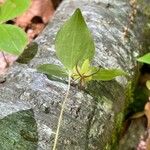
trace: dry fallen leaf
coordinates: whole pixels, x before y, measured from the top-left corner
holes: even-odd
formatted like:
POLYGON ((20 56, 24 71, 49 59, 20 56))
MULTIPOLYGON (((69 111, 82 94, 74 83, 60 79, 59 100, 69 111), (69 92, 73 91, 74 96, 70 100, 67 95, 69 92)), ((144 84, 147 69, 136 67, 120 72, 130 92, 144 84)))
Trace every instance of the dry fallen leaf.
POLYGON ((146 146, 146 150, 150 150, 150 102, 147 102, 144 109, 145 109, 145 114, 147 118, 147 123, 148 121, 147 126, 147 133, 146 146))
POLYGON ((144 115, 146 116, 147 120, 147 128, 144 135, 142 136, 141 137, 141 138, 138 145, 137 146, 136 150, 150 150, 150 102, 148 102, 145 104, 144 111, 144 115))
POLYGON ((138 112, 134 114, 129 118, 131 119, 136 119, 144 116, 145 114, 145 112, 143 110, 142 112, 138 112))
POLYGON ((0 4, 3 4, 4 2, 4 0, 0 0, 0 4))
POLYGON ((147 128, 150 129, 150 102, 147 102, 144 109, 145 110, 145 114, 147 118, 148 123, 147 124, 147 128))
POLYGON ((23 14, 23 15, 19 17, 15 20, 16 24, 17 25, 21 27, 26 28, 29 24, 33 23, 31 21, 34 17, 39 16, 37 17, 41 17, 41 20, 42 18, 44 24, 46 24, 53 15, 54 11, 53 5, 51 1, 52 0, 32 0, 32 3, 28 11, 23 14))
POLYGON ((146 82, 146 86, 148 89, 149 91, 150 89, 150 80, 147 80, 146 82))

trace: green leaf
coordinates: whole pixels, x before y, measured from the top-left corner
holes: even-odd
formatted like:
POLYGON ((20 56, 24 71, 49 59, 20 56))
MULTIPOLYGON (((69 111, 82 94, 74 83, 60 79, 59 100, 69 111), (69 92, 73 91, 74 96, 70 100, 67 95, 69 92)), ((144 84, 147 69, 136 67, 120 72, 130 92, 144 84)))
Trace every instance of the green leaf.
POLYGON ((85 76, 89 76, 85 78, 84 78, 84 82, 88 82, 88 81, 92 80, 92 76, 89 75, 91 75, 93 70, 92 69, 92 68, 88 59, 86 59, 83 63, 81 67, 79 66, 74 67, 71 77, 75 80, 80 80, 82 75, 83 77, 85 76))
POLYGON ((148 64, 150 64, 150 53, 148 53, 143 56, 137 59, 137 61, 148 64))
POLYGON ((150 89, 150 81, 149 79, 146 83, 146 87, 147 87, 149 91, 150 89))
POLYGON ((27 47, 26 49, 25 47, 25 50, 23 52, 16 61, 19 63, 25 64, 29 63, 29 61, 33 59, 36 54, 38 50, 38 44, 35 42, 30 43, 27 47))
POLYGON ((6 0, 0 7, 0 23, 5 22, 9 20, 13 19, 18 16, 20 15, 28 9, 30 5, 30 0, 6 0))
POLYGON ((0 24, 0 50, 3 51, 16 55, 18 55, 22 53, 24 49, 28 42, 28 39, 26 33, 20 28, 13 25, 4 24, 0 24))
POLYGON ((72 70, 75 66, 77 64, 81 63, 86 59, 87 59, 91 60, 93 57, 95 52, 95 48, 93 39, 89 30, 87 26, 81 13, 80 9, 77 9, 70 19, 64 24, 57 34, 56 38, 55 43, 56 52, 57 56, 63 64, 67 69, 72 70))
POLYGON ((83 63, 81 69, 81 74, 84 73, 88 73, 90 71, 91 67, 89 60, 90 59, 86 59, 83 63))
POLYGON ((124 71, 117 69, 99 69, 99 70, 98 72, 98 68, 96 69, 95 67, 94 71, 95 69, 95 73, 97 69, 97 72, 97 73, 92 76, 92 80, 96 80, 107 81, 111 80, 118 76, 127 75, 124 71))
POLYGON ((67 77, 68 76, 64 68, 62 68, 59 66, 52 64, 45 64, 38 66, 37 71, 38 69, 38 71, 51 76, 63 77, 67 77))

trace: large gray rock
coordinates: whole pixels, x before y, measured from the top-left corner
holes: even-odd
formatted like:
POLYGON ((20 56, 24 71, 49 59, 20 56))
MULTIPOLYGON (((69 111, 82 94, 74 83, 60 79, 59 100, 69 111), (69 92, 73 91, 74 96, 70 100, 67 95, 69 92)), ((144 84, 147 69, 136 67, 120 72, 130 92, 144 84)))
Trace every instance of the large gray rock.
MULTIPOLYGON (((37 143, 38 150, 47 150, 52 149, 54 137, 53 131, 55 133, 62 102, 67 88, 66 82, 53 80, 49 80, 46 75, 37 72, 36 69, 37 65, 44 63, 50 63, 62 65, 56 57, 54 46, 54 41, 56 33, 65 20, 74 12, 76 8, 80 8, 94 37, 96 48, 96 52, 93 64, 97 66, 101 66, 107 68, 120 68, 129 73, 130 77, 119 77, 115 80, 108 82, 96 82, 89 84, 87 91, 78 90, 76 87, 72 86, 71 89, 68 102, 67 102, 62 123, 59 137, 58 150, 94 150, 115 149, 118 134, 121 128, 122 122, 124 115, 124 111, 129 101, 130 97, 131 84, 135 82, 134 76, 137 71, 137 64, 135 59, 140 53, 139 49, 140 45, 136 37, 137 30, 139 32, 142 25, 142 21, 138 26, 134 25, 134 28, 129 29, 130 37, 127 39, 124 38, 124 27, 129 25, 129 13, 132 12, 132 8, 127 0, 90 0, 64 0, 56 12, 54 19, 46 28, 40 36, 35 40, 38 44, 38 53, 34 59, 27 65, 23 65, 15 63, 9 70, 5 82, 0 84, 0 118, 3 119, 7 116, 11 117, 11 113, 14 118, 13 113, 20 113, 22 110, 24 113, 19 115, 29 115, 29 109, 33 111, 37 126, 38 138, 34 137, 38 142, 34 142, 34 148, 36 143, 37 143)), ((7 150, 11 150, 12 148, 8 141, 3 144, 7 143, 7 150)), ((16 133, 25 129, 20 122, 20 127, 16 133)), ((3 143, 3 137, 0 137, 0 147, 3 143)), ((31 144, 33 147, 33 141, 28 140, 31 144)), ((28 150, 31 148, 21 148, 24 150, 28 150)), ((8 139, 12 138, 8 133, 8 139)), ((17 135, 15 138, 16 142, 20 142, 21 140, 16 141, 17 135)), ((13 118, 8 120, 13 122, 13 118)), ((1 130, 5 130, 2 127, 1 130)))

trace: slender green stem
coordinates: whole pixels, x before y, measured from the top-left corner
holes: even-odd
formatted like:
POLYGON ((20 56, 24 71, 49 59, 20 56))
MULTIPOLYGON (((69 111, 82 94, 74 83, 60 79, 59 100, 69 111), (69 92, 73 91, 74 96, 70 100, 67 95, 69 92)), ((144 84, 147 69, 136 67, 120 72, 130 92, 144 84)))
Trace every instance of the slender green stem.
POLYGON ((60 129, 62 118, 63 120, 63 114, 66 102, 67 102, 68 97, 70 89, 71 77, 71 76, 69 73, 68 80, 68 86, 64 100, 62 104, 60 113, 58 121, 57 128, 54 141, 53 149, 51 150, 56 150, 57 143, 60 129))
POLYGON ((3 56, 4 60, 6 64, 6 68, 9 67, 9 62, 8 62, 6 57, 5 56, 4 52, 1 52, 3 56))
POLYGON ((86 75, 82 77, 88 78, 86 77, 90 77, 96 74, 100 71, 100 67, 97 71, 91 74, 86 76, 86 75))

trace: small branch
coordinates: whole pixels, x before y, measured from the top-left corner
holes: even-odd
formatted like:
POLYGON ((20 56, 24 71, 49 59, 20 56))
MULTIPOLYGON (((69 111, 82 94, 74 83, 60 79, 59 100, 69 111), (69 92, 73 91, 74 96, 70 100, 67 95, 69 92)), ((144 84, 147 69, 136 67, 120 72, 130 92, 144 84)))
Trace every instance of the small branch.
POLYGON ((70 89, 71 81, 71 76, 69 73, 68 80, 68 86, 64 100, 62 104, 60 113, 58 121, 57 128, 54 141, 53 149, 51 150, 56 150, 56 149, 58 138, 59 133, 62 119, 63 118, 63 114, 66 102, 67 102, 70 89))

